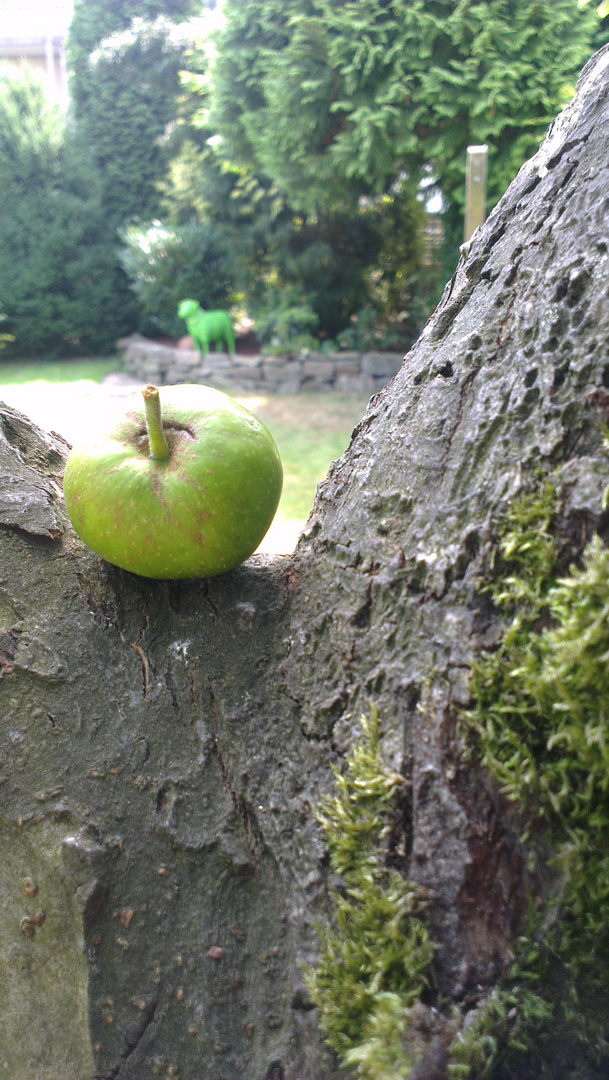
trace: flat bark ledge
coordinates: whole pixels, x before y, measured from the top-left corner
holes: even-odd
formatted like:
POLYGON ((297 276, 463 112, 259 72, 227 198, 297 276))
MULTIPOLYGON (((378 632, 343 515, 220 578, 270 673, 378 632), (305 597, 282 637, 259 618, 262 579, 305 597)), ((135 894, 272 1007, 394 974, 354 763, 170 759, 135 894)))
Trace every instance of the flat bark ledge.
MULTIPOLYGON (((609 477, 601 423, 609 418, 609 165, 609 48, 586 65, 574 100, 553 124, 540 151, 522 170, 466 251, 439 307, 393 381, 372 400, 343 458, 329 470, 296 553, 292 557, 256 558, 221 578, 180 583, 146 581, 100 562, 71 532, 61 499, 61 475, 67 447, 6 407, 0 411, 0 838, 0 982, 3 986, 0 1080, 137 1080, 155 1076, 191 1080, 331 1080, 339 1075, 318 1031, 300 966, 318 955, 314 920, 328 917, 328 856, 312 809, 332 785, 332 770, 360 734, 359 717, 376 704, 386 759, 403 773, 411 798, 403 821, 405 873, 433 892, 429 924, 438 947, 434 967, 435 991, 461 1006, 482 999, 509 965, 531 881, 518 818, 483 774, 461 761, 454 719, 469 699, 468 674, 475 655, 498 639, 496 616, 484 591, 499 518, 514 496, 552 472, 562 483, 561 528, 576 555, 594 529, 607 530, 600 499, 609 477)), ((551 873, 540 871, 534 884, 541 901, 552 891, 551 873)))

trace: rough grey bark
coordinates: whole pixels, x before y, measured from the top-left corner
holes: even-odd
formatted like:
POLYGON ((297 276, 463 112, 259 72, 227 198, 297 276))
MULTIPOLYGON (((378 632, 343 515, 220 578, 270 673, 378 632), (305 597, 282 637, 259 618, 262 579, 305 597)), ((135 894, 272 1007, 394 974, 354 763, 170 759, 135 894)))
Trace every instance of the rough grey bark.
MULTIPOLYGON (((321 486, 306 530, 294 557, 256 558, 223 578, 182 583, 147 582, 104 564, 77 540, 66 522, 59 485, 66 446, 5 407, 0 414, 0 834, 0 971, 0 1080, 176 1077, 180 1080, 330 1080, 336 1074, 302 983, 301 964, 315 957, 314 919, 327 912, 325 851, 311 808, 331 785, 331 768, 359 734, 359 715, 377 703, 386 755, 410 782, 403 820, 404 871, 431 889, 436 988, 450 1000, 477 1000, 508 966, 529 883, 517 820, 486 779, 459 759, 453 721, 468 697, 467 677, 473 656, 498 636, 493 614, 482 591, 497 520, 509 500, 537 475, 560 469, 564 483, 563 528, 576 552, 601 520, 601 493, 609 477, 599 421, 609 415, 609 50, 603 50, 586 67, 575 98, 470 245, 437 310, 394 381, 373 399, 346 452, 321 486)), ((544 896, 543 876, 533 885, 544 896)))

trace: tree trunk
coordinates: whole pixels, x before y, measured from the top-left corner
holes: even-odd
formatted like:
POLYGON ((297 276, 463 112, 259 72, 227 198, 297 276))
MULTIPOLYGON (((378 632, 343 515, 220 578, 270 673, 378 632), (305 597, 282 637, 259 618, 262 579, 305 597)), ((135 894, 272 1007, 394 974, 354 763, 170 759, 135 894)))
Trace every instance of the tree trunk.
POLYGON ((330 468, 294 557, 257 558, 216 580, 151 582, 110 567, 82 546, 67 524, 60 488, 66 445, 6 407, 0 412, 0 706, 2 721, 0 808, 0 1080, 148 1080, 329 1080, 339 1073, 319 1034, 300 968, 317 957, 316 920, 329 914, 325 841, 312 810, 332 785, 332 769, 360 734, 359 715, 377 705, 385 757, 408 781, 411 798, 402 824, 407 876, 430 889, 435 991, 449 1003, 482 998, 509 966, 531 883, 517 815, 475 765, 461 762, 454 718, 469 699, 468 675, 475 653, 498 639, 498 619, 482 589, 496 539, 494 526, 510 500, 535 477, 560 469, 564 482, 563 525, 575 555, 601 519, 601 495, 609 475, 601 444, 609 397, 609 226, 609 50, 604 49, 584 69, 575 98, 469 246, 435 313, 395 379, 372 400, 343 458, 330 468))

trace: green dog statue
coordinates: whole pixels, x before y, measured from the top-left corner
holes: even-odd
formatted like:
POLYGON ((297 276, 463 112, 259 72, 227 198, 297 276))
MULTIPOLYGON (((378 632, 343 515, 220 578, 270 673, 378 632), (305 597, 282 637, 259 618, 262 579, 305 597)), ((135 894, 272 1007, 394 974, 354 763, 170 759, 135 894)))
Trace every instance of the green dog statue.
POLYGON ((198 301, 191 299, 183 299, 179 305, 177 313, 178 317, 185 320, 188 332, 196 348, 204 355, 208 355, 210 343, 214 343, 218 346, 226 345, 229 355, 233 356, 235 352, 235 341, 231 321, 228 313, 221 310, 203 310, 198 301))

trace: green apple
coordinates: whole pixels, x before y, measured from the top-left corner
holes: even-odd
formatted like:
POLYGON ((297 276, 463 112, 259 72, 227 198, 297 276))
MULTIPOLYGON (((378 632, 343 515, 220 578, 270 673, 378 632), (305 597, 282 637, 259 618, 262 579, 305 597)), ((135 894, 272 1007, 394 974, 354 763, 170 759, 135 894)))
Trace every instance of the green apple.
POLYGON ((220 391, 202 385, 176 385, 161 389, 149 385, 131 403, 125 415, 108 433, 94 442, 75 447, 69 454, 64 475, 64 494, 68 514, 76 532, 92 550, 112 564, 140 575, 160 579, 188 578, 215 575, 233 568, 251 555, 267 531, 275 514, 282 487, 282 467, 276 446, 265 426, 244 407, 220 391))

